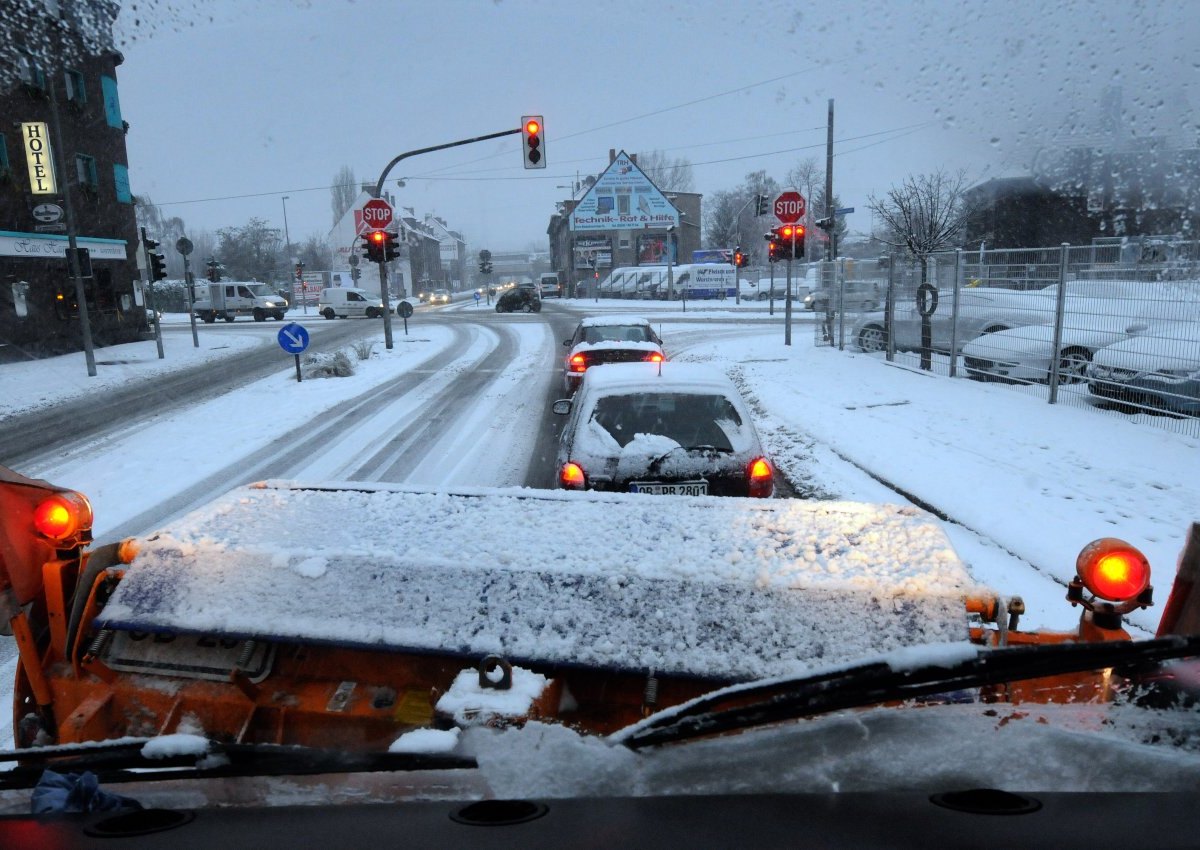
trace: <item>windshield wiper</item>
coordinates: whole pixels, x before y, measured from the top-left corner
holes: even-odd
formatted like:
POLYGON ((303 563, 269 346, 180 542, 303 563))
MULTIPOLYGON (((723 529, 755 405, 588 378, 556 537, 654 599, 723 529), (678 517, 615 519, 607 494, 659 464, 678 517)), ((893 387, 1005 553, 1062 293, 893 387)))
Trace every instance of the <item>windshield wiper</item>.
POLYGON ((687 446, 677 445, 652 460, 647 467, 649 470, 653 470, 673 453, 681 450, 686 452, 699 451, 707 452, 715 454, 727 454, 732 452, 732 449, 725 449, 709 444, 701 444, 703 445, 687 446))
POLYGON ((1110 668, 1142 668, 1166 661, 1200 655, 1200 636, 1177 636, 1137 642, 1121 641, 993 649, 979 646, 977 656, 952 663, 896 668, 883 660, 831 672, 724 689, 680 707, 665 710, 610 736, 610 740, 633 749, 680 741, 838 711, 1016 681, 1110 668))
POLYGON ((208 751, 149 757, 142 754, 143 747, 153 739, 126 739, 77 745, 37 747, 0 752, 0 762, 22 762, 8 771, 0 771, 0 790, 34 787, 46 768, 61 773, 91 771, 105 784, 153 779, 206 778, 245 776, 282 776, 335 773, 468 769, 477 767, 475 759, 449 753, 351 752, 294 745, 209 743, 208 751))

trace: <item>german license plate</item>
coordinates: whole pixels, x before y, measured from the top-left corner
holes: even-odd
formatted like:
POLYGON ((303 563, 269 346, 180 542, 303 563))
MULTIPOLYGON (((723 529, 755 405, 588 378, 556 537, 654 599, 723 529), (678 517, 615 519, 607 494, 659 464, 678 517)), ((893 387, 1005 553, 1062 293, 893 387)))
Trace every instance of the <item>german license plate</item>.
POLYGON ((223 681, 228 681, 231 672, 237 667, 252 683, 265 679, 271 668, 274 654, 274 646, 267 642, 204 635, 139 632, 116 630, 101 659, 111 668, 120 671, 223 681))
POLYGON ((707 481, 698 481, 666 483, 654 482, 630 482, 629 491, 633 493, 645 493, 665 495, 685 495, 692 496, 707 495, 707 481))

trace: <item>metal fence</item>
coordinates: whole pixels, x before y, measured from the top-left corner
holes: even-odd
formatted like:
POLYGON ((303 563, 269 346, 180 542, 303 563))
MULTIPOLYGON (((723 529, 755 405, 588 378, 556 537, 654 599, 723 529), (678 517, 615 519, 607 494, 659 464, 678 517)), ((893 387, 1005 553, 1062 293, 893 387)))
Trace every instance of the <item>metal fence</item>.
POLYGON ((1200 242, 1165 242, 1154 243, 1072 246, 1057 248, 944 252, 927 257, 925 270, 913 259, 893 255, 871 270, 847 268, 847 261, 827 264, 823 271, 828 293, 814 341, 854 351, 881 352, 889 360, 954 377, 1008 384, 1017 390, 1049 401, 1099 409, 1200 436, 1200 242))

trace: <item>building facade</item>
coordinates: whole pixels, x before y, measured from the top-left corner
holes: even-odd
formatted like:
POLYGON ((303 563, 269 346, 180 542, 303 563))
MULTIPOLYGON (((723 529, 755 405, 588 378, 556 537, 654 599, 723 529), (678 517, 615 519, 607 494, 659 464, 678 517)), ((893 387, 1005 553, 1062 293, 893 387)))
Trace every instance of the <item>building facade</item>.
MULTIPOLYGON (((129 128, 120 109, 116 69, 124 59, 119 52, 78 35, 69 4, 46 4, 47 31, 64 40, 60 50, 21 53, 15 75, 0 78, 0 244, 0 359, 21 359, 53 355, 83 349, 83 333, 75 282, 67 262, 68 193, 79 248, 88 250, 82 270, 87 318, 93 343, 100 346, 139 340, 147 327, 137 261, 138 239, 125 140, 129 128)), ((117 4, 99 4, 110 32, 117 4)))

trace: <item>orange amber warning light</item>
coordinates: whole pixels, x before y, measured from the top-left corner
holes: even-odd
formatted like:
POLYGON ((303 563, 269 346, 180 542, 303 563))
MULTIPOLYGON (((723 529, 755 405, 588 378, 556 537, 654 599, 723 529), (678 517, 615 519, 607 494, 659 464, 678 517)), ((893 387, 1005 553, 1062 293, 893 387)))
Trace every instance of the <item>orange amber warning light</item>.
POLYGON ((1140 596, 1148 587, 1150 578, 1150 566, 1145 556, 1136 548, 1124 541, 1116 538, 1102 538, 1091 543, 1082 550, 1077 561, 1077 573, 1086 588, 1096 596, 1114 602, 1127 602, 1140 596))
POLYGON ((92 522, 92 513, 90 504, 85 497, 78 493, 70 492, 62 492, 54 495, 41 502, 34 511, 33 521, 36 529, 39 533, 53 541, 63 541, 76 536, 82 531, 90 529, 92 522))

